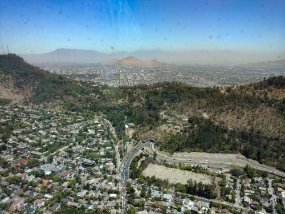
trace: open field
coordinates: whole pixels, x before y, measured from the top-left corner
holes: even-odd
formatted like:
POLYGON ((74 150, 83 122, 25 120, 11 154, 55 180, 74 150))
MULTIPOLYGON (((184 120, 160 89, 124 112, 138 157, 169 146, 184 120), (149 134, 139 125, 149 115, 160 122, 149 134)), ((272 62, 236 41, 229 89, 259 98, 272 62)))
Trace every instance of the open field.
POLYGON ((195 152, 188 153, 186 152, 178 152, 171 155, 169 153, 157 150, 157 149, 154 150, 150 147, 144 149, 150 154, 152 155, 155 150, 157 153, 157 161, 165 161, 169 163, 176 164, 183 163, 181 164, 199 165, 204 167, 208 167, 214 169, 230 169, 238 167, 239 168, 243 168, 248 165, 258 170, 265 171, 272 174, 285 178, 285 173, 273 167, 258 163, 257 161, 247 158, 240 154, 229 154, 217 153, 195 152))
POLYGON ((171 183, 176 184, 176 183, 187 184, 187 181, 191 179, 194 181, 198 182, 202 182, 204 184, 211 184, 213 179, 211 176, 203 174, 173 168, 169 168, 161 165, 153 164, 149 164, 147 168, 143 171, 143 175, 151 177, 151 176, 155 176, 155 177, 160 179, 167 180, 171 183))

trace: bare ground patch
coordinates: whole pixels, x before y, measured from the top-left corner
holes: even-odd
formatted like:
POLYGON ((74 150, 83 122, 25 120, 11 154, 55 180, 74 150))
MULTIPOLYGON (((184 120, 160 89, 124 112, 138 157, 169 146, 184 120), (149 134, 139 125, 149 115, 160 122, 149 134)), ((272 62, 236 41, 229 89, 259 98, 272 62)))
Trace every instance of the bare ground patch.
POLYGON ((204 184, 212 184, 213 178, 213 177, 208 175, 187 171, 173 168, 169 168, 165 166, 161 165, 153 164, 149 164, 147 168, 143 171, 143 175, 151 177, 151 176, 155 176, 155 177, 160 179, 167 180, 171 183, 176 184, 176 183, 187 184, 187 181, 191 179, 194 181, 198 182, 202 182, 204 184))

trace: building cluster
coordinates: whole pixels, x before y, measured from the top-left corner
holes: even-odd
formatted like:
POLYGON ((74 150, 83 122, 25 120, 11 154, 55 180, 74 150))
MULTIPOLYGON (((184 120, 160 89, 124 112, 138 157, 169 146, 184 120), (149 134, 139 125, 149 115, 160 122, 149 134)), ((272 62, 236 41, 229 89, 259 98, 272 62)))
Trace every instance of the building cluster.
POLYGON ((234 202, 236 206, 241 206, 250 209, 259 213, 276 213, 276 207, 280 206, 281 208, 285 209, 285 199, 284 195, 285 191, 285 186, 282 182, 281 178, 269 176, 264 176, 262 177, 257 175, 250 178, 250 177, 244 175, 240 176, 234 176, 230 174, 226 174, 226 186, 229 190, 225 200, 229 201, 234 202))
POLYGON ((146 187, 146 193, 150 195, 142 197, 142 187, 140 184, 136 184, 132 183, 135 190, 135 195, 134 204, 140 204, 141 201, 143 201, 143 208, 137 208, 138 213, 166 213, 164 212, 171 213, 177 213, 175 214, 182 213, 190 212, 199 213, 207 213, 211 211, 210 204, 210 200, 203 200, 185 195, 180 195, 173 191, 168 190, 168 191, 159 190, 159 189, 153 186, 151 187, 146 187))
MULTIPOLYGON (((120 156, 116 138, 115 131, 110 122, 101 115, 93 115, 86 113, 58 112, 20 107, 18 108, 0 107, 0 213, 47 213, 64 212, 64 210, 80 210, 80 209, 110 213, 119 213, 133 209, 138 213, 229 213, 231 209, 243 212, 272 213, 281 213, 285 208, 285 190, 284 179, 275 175, 255 171, 251 174, 245 170, 240 170, 239 175, 235 175, 234 171, 224 170, 218 173, 211 172, 216 182, 214 186, 219 193, 215 199, 202 198, 200 194, 192 195, 185 192, 175 192, 176 187, 166 181, 166 186, 155 183, 148 185, 140 180, 146 177, 122 180, 124 176, 120 170, 120 156)), ((135 125, 130 123, 125 125, 126 135, 130 136, 134 134, 135 125)), ((135 169, 138 173, 145 160, 143 155, 135 169)), ((139 153, 147 153, 147 149, 140 148, 139 153)), ((123 173, 128 173, 128 167, 123 173)))
POLYGON ((283 74, 283 68, 277 67, 261 67, 246 65, 192 65, 183 65, 163 64, 155 66, 142 66, 124 65, 102 64, 67 64, 63 65, 57 64, 40 64, 39 66, 51 71, 51 72, 67 76, 74 79, 94 82, 99 85, 103 84, 116 87, 126 85, 128 86, 144 84, 153 84, 159 82, 174 82, 172 81, 181 82, 200 87, 211 86, 230 86, 238 84, 245 84, 262 80, 265 77, 275 76, 283 74))
POLYGON ((0 213, 4 212, 11 213, 18 212, 37 213, 41 212, 48 213, 53 213, 67 207, 72 207, 96 210, 107 210, 113 213, 119 213, 120 196, 119 198, 118 184, 115 178, 117 166, 116 165, 116 152, 114 148, 114 141, 110 132, 109 123, 104 118, 97 116, 57 112, 53 112, 42 110, 32 110, 28 108, 17 108, 11 109, 1 107, 1 118, 0 123, 1 127, 0 140, 1 155, 0 160, 0 213))

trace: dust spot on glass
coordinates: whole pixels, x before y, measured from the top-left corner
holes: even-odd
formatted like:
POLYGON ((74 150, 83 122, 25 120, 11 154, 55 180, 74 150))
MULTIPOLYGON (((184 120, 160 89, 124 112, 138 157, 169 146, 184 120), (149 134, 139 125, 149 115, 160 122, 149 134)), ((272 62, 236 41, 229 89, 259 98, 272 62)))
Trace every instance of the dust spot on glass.
POLYGON ((116 48, 114 46, 110 46, 110 49, 113 50, 116 48))
POLYGON ((66 40, 69 42, 72 40, 69 38, 66 40))
POLYGON ((61 9, 60 11, 59 9, 58 14, 61 15, 62 13, 61 9))
POLYGON ((219 35, 217 35, 216 38, 219 39, 222 37, 219 35))
POLYGON ((167 37, 164 37, 163 40, 167 40, 167 37))
POLYGON ((211 35, 209 35, 209 38, 212 39, 214 37, 211 35))
POLYGON ((30 18, 27 18, 24 22, 25 25, 29 23, 28 22, 30 21, 30 18))
POLYGON ((85 28, 89 28, 89 26, 87 25, 85 25, 85 28))
POLYGON ((158 32, 158 28, 155 28, 155 32, 158 32))

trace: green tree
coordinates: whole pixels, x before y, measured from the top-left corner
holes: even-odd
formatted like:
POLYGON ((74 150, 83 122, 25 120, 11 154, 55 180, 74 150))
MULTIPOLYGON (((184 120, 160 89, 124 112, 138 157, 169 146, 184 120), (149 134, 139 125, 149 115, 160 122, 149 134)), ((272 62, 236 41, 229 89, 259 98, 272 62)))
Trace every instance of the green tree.
POLYGON ((127 213, 130 214, 135 214, 136 212, 134 207, 132 206, 128 209, 127 213))

